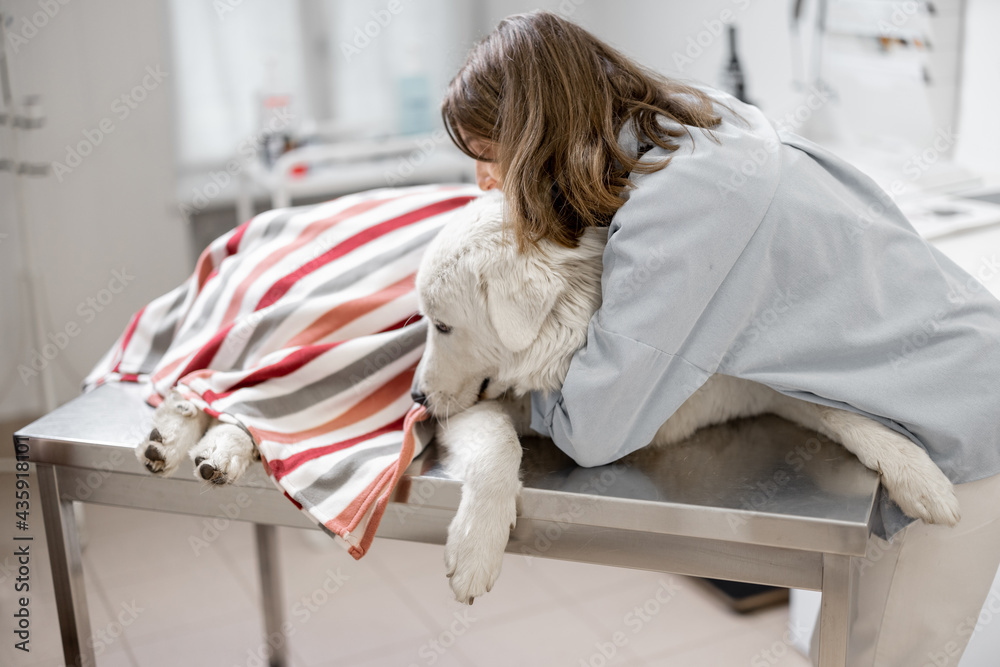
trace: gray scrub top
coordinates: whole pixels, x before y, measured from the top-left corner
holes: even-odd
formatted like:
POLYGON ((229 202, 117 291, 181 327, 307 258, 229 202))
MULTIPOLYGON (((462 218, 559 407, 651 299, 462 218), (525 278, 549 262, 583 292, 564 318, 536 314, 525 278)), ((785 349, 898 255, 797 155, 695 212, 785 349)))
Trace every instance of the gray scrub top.
MULTIPOLYGON (((561 391, 532 395, 532 429, 549 436, 582 467, 608 464, 648 444, 661 424, 715 372, 760 382, 790 396, 863 414, 905 435, 924 448, 953 483, 968 482, 1000 473, 1000 303, 977 281, 919 236, 888 196, 872 180, 827 151, 798 136, 775 129, 759 110, 715 90, 705 89, 746 121, 720 108, 724 122, 709 135, 697 128, 681 138, 669 166, 651 174, 632 174, 634 188, 610 224, 602 278, 603 304, 590 321, 586 346, 575 354, 561 391)), ((885 538, 912 521, 882 492, 875 530, 885 538)), ((633 130, 625 130, 619 140, 631 150, 640 149, 633 130)), ((659 160, 669 153, 655 146, 642 159, 659 160)))

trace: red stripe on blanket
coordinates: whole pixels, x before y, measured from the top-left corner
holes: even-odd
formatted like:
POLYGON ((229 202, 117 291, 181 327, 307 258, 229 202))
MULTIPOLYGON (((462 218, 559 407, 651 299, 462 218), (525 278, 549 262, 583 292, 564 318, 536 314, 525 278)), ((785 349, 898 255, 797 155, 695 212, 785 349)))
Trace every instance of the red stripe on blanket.
POLYGON ((226 243, 227 256, 233 255, 237 252, 243 237, 251 221, 247 221, 240 225, 239 225, 233 234, 226 243))
POLYGON ((204 249, 198 261, 195 271, 197 275, 197 291, 200 292, 214 269, 214 265, 211 256, 211 246, 204 249))
POLYGON ((182 382, 185 376, 194 371, 208 368, 232 328, 232 323, 219 331, 203 346, 190 358, 190 360, 178 377, 178 382, 182 382))
POLYGON ((286 433, 257 429, 266 441, 286 444, 299 442, 340 429, 368 418, 382 410, 409 393, 416 367, 415 364, 377 388, 343 413, 324 423, 307 430, 286 433))
MULTIPOLYGON (((214 243, 205 248, 199 257, 195 271, 197 278, 198 291, 199 293, 208 280, 215 272, 216 266, 212 257, 212 252, 214 243)), ((237 252, 239 244, 243 237, 251 221, 247 221, 242 224, 232 231, 230 236, 226 244, 226 256, 234 255, 237 252)))
POLYGON ((404 422, 402 417, 391 423, 374 431, 360 435, 354 438, 329 445, 300 452, 285 459, 274 460, 270 462, 271 471, 275 479, 279 480, 306 462, 350 447, 360 442, 366 441, 387 433, 400 430, 404 422))
POLYGON ((456 209, 473 200, 475 197, 458 197, 434 203, 373 226, 345 240, 319 257, 305 264, 294 272, 277 281, 260 300, 255 310, 259 310, 273 304, 289 291, 296 282, 320 267, 356 249, 377 238, 400 228, 424 219, 456 209))
POLYGON ((285 497, 292 502, 297 509, 301 511, 303 509, 303 505, 300 503, 292 496, 286 491, 283 490, 282 492, 285 497))
POLYGON ((345 302, 329 310, 304 329, 287 343, 291 347, 309 345, 346 326, 358 318, 414 290, 415 274, 411 274, 377 292, 345 302))
POLYGON ((119 372, 122 359, 124 356, 124 352, 128 347, 141 317, 146 310, 146 306, 143 306, 131 319, 123 336, 119 351, 120 357, 111 372, 119 372))
POLYGON ((340 341, 333 343, 311 346, 294 351, 275 363, 255 371, 230 387, 225 391, 217 393, 207 389, 202 395, 205 400, 210 403, 229 396, 237 390, 257 385, 267 380, 285 376, 301 368, 319 356, 345 342, 340 341))
POLYGON ((389 201, 395 201, 391 199, 364 201, 349 207, 330 217, 310 223, 293 242, 263 259, 245 279, 238 285, 231 298, 227 309, 221 321, 226 324, 232 321, 242 306, 244 295, 251 285, 255 281, 266 271, 290 254, 313 240, 331 227, 349 217, 369 211, 389 201))
POLYGON ((157 383, 170 374, 185 361, 185 357, 181 357, 170 362, 154 374, 152 375, 151 380, 154 384, 157 383))

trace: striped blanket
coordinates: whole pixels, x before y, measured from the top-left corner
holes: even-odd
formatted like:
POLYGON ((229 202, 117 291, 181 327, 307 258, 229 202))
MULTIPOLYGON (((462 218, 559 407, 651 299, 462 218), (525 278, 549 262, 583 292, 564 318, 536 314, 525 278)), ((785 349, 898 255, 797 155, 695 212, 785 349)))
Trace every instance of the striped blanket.
POLYGON ((150 381, 149 403, 156 406, 173 386, 211 415, 241 425, 252 435, 270 478, 298 508, 342 540, 355 559, 366 553, 394 486, 421 445, 413 440, 411 425, 423 416, 409 398, 410 383, 424 345, 426 326, 417 313, 414 277, 425 248, 453 211, 480 194, 474 186, 424 186, 357 193, 322 204, 265 212, 214 241, 201 255, 193 275, 181 286, 150 303, 133 316, 121 337, 85 380, 85 391, 109 381, 150 381))

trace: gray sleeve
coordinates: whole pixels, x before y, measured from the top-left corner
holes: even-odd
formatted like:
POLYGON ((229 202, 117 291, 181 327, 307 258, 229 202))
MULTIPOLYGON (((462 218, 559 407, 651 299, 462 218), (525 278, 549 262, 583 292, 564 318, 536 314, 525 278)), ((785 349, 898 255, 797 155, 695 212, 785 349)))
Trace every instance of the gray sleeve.
POLYGON ((587 346, 574 356, 562 391, 532 394, 532 429, 550 436, 558 446, 579 465, 589 467, 610 463, 649 443, 661 425, 707 378, 707 374, 678 356, 668 354, 624 336, 604 330, 594 317, 590 323, 587 346))

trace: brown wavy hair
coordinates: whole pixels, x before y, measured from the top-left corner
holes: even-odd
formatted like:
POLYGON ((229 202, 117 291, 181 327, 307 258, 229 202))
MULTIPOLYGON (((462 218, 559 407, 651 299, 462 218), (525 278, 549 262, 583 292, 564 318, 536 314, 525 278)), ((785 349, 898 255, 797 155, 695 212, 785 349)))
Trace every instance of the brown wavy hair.
POLYGON ((618 146, 618 134, 630 121, 641 140, 671 152, 679 146, 672 141, 694 127, 710 130, 722 122, 710 98, 698 89, 673 81, 641 66, 575 24, 549 12, 537 11, 505 18, 472 52, 449 86, 441 106, 445 127, 458 148, 474 159, 483 159, 466 143, 477 139, 492 143, 503 184, 506 206, 505 216, 522 250, 544 238, 574 248, 586 227, 607 225, 624 202, 622 195, 632 186, 629 173, 649 173, 666 167, 670 159, 640 162, 640 156, 627 154, 618 146), (660 124, 659 115, 682 125, 660 124))

